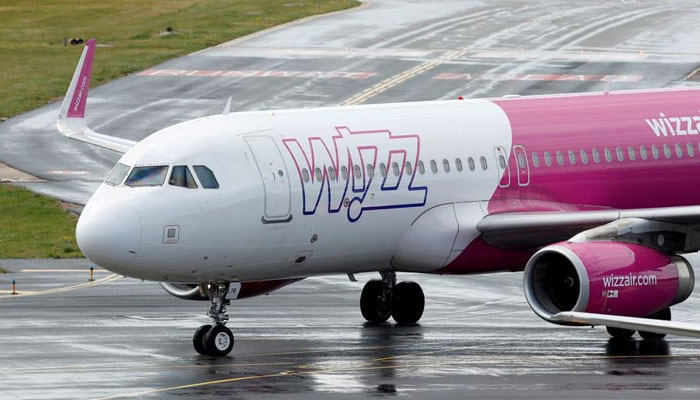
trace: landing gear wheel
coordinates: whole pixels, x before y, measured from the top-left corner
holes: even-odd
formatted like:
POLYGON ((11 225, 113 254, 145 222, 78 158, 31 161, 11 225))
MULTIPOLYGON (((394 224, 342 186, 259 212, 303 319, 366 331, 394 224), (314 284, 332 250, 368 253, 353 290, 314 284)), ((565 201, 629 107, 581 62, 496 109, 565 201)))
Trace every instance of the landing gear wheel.
POLYGON ((230 353, 234 344, 234 338, 230 329, 222 325, 216 325, 209 330, 204 337, 204 344, 209 355, 218 356, 224 356, 230 353))
MULTIPOLYGON (((662 320, 671 321, 671 312, 670 308, 666 308, 655 313, 647 317, 648 318, 662 320)), ((652 340, 657 339, 662 339, 667 335, 664 333, 657 333, 651 332, 639 331, 640 336, 644 339, 652 340)))
POLYGON ((391 298, 390 291, 386 283, 381 280, 373 279, 366 283, 362 291, 360 302, 360 306, 363 317, 370 323, 381 323, 386 321, 391 315, 391 298))
POLYGON ((205 355, 209 355, 204 341, 205 335, 209 332, 212 327, 211 325, 201 325, 195 332, 193 339, 193 345, 198 354, 205 355))
POLYGON ((393 319, 399 324, 406 325, 414 324, 418 322, 423 314, 425 301, 423 292, 419 284, 409 281, 397 283, 393 290, 391 305, 393 319))
POLYGON ((621 340, 625 339, 629 339, 633 334, 634 336, 635 330, 606 326, 606 327, 607 332, 615 339, 619 339, 621 340))

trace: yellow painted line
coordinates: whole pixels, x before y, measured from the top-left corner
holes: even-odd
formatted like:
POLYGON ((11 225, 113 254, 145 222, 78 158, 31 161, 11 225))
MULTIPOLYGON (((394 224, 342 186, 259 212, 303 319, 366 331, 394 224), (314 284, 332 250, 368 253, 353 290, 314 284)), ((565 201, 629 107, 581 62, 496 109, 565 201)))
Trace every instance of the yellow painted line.
POLYGON ((424 63, 414 67, 401 73, 386 79, 341 103, 344 106, 360 104, 377 95, 401 83, 438 66, 443 63, 459 57, 466 53, 468 49, 462 49, 449 52, 438 58, 424 63))
MULTIPOLYGON (((23 294, 34 294, 39 292, 33 291, 17 291, 15 296, 23 294)), ((0 293, 9 294, 13 293, 12 292, 11 290, 0 290, 0 293)))
POLYGON ((109 276, 90 282, 70 286, 44 290, 43 291, 29 292, 20 292, 16 295, 6 295, 0 296, 0 299, 9 298, 14 298, 28 296, 41 295, 59 293, 76 290, 78 289, 95 286, 113 281, 121 278, 121 276, 114 274, 109 275, 109 276))
MULTIPOLYGON (((35 272, 44 273, 51 273, 72 272, 70 273, 79 272, 84 272, 88 273, 91 271, 88 269, 24 269, 20 272, 27 273, 35 272)), ((95 269, 92 271, 97 272, 111 272, 103 269, 95 269)))
MULTIPOLYGON (((69 372, 94 371, 99 370, 100 372, 109 371, 119 371, 124 370, 131 371, 183 369, 198 369, 216 367, 231 367, 229 368, 242 367, 275 366, 293 366, 294 362, 271 362, 267 363, 245 363, 209 364, 185 365, 162 364, 146 365, 142 363, 119 363, 115 365, 110 363, 102 364, 69 365, 33 368, 20 368, 0 369, 0 374, 5 373, 18 373, 25 372, 30 373, 53 372, 69 372)), ((209 359, 216 359, 214 357, 209 359)))

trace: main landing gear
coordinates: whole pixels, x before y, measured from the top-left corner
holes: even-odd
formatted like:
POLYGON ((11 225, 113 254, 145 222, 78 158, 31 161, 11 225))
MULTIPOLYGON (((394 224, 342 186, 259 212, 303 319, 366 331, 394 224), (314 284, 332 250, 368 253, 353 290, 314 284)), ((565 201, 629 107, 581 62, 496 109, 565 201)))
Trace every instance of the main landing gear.
MULTIPOLYGON (((615 339, 628 339, 634 335, 635 330, 622 328, 618 328, 606 326, 608 333, 615 339)), ((670 308, 665 308, 647 317, 647 318, 651 319, 655 319, 669 321, 671 320, 671 312, 670 308)), ((667 335, 662 333, 647 332, 643 331, 639 331, 640 336, 644 339, 650 340, 657 339, 661 339, 667 335)))
POLYGON ((208 314, 213 320, 213 325, 202 325, 196 331, 193 338, 193 346, 198 353, 203 355, 220 356, 224 356, 230 353, 233 348, 234 342, 233 332, 225 326, 229 318, 226 312, 226 307, 231 303, 226 298, 229 286, 229 283, 210 283, 206 288, 211 304, 208 314))
POLYGON ((424 294, 419 284, 408 281, 396 283, 396 276, 394 271, 381 271, 382 280, 374 279, 367 282, 364 287, 361 295, 360 306, 363 317, 370 323, 383 323, 391 316, 398 324, 405 325, 414 324, 418 322, 424 312, 424 294))

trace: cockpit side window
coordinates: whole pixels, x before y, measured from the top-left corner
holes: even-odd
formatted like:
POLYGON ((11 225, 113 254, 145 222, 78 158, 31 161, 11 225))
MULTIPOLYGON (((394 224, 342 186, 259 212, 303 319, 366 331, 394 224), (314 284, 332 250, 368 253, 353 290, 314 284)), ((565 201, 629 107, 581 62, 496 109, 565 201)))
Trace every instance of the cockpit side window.
POLYGON ((112 170, 108 176, 105 180, 105 183, 114 186, 118 186, 122 184, 128 173, 130 169, 130 166, 121 163, 117 163, 112 170))
POLYGON ((169 184, 173 186, 183 187, 192 189, 196 189, 197 185, 192 174, 187 166, 174 166, 170 175, 169 184))
POLYGON ((203 188, 208 189, 218 189, 219 185, 217 180, 213 173, 208 167, 200 165, 195 165, 193 167, 196 174, 203 188))
POLYGON ((162 166, 146 166, 134 167, 126 181, 125 184, 132 187, 145 186, 163 186, 167 172, 169 166, 162 166))

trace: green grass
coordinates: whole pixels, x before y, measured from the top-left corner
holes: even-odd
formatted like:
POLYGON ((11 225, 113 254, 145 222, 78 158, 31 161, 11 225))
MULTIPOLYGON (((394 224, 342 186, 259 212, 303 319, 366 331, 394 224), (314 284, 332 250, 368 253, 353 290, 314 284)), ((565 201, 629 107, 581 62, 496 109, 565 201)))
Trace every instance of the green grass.
POLYGON ((82 257, 75 240, 74 234, 77 217, 66 212, 59 203, 54 200, 31 192, 25 189, 0 184, 0 258, 67 258, 82 257))
POLYGON ((83 46, 63 46, 63 38, 96 38, 101 46, 96 53, 92 86, 144 69, 157 63, 267 28, 307 16, 353 7, 360 3, 352 0, 109 0, 3 0, 0 4, 0 97, 0 118, 7 118, 53 101, 64 95, 83 46), (162 35, 168 28, 172 28, 172 34, 162 35))
MULTIPOLYGON (((64 37, 88 39, 95 37, 101 47, 97 49, 91 87, 145 68, 172 58, 183 55, 267 28, 307 16, 349 8, 360 4, 352 0, 136 0, 1 0, 0 6, 0 121, 58 99, 65 94, 83 46, 63 46, 64 37)), ((56 201, 18 188, 0 184, 0 258, 58 258, 81 257, 74 235, 77 218, 64 211, 56 201)))

